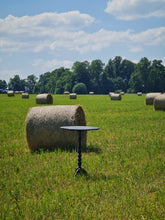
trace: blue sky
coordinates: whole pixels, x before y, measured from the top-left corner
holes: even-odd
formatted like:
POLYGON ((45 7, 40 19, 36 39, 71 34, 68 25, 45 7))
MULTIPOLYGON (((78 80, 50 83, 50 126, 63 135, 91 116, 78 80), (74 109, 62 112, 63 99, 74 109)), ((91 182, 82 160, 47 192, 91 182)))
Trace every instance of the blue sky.
POLYGON ((72 0, 4 0, 0 0, 0 78, 7 81, 15 75, 19 74, 21 79, 25 79, 28 75, 35 74, 37 77, 46 72, 61 67, 71 68, 74 62, 88 60, 89 62, 95 59, 101 59, 106 65, 110 57, 112 60, 115 56, 119 56, 137 63, 141 58, 146 57, 150 60, 161 59, 165 65, 165 0, 72 0))

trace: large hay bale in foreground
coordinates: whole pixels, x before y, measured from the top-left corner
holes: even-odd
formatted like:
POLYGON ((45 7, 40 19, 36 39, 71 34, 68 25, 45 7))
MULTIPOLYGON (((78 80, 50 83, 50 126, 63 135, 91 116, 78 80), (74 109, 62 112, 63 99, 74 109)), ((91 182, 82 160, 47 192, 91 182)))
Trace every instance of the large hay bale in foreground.
POLYGON ((69 99, 77 99, 77 94, 75 93, 70 93, 69 97, 71 98, 69 99))
POLYGON ((109 95, 112 101, 113 100, 121 100, 122 99, 120 94, 112 93, 110 94, 109 95))
POLYGON ((154 98, 154 109, 157 110, 164 110, 165 112, 165 94, 161 94, 157 96, 154 98))
POLYGON ((53 98, 51 94, 40 94, 36 96, 36 104, 53 104, 53 98))
POLYGON ((28 99, 29 98, 29 94, 27 93, 22 93, 22 98, 28 99))
MULTIPOLYGON (((29 149, 33 151, 37 150, 41 148, 47 149, 62 148, 70 147, 68 148, 74 148, 78 146, 78 131, 67 131, 60 128, 62 126, 75 126, 79 125, 83 126, 86 125, 85 113, 81 105, 60 105, 58 106, 32 107, 29 111, 26 120, 26 137, 29 149)), ((86 132, 82 132, 82 146, 86 147, 86 132)))
POLYGON ((8 97, 10 97, 14 96, 14 91, 13 90, 9 90, 7 94, 8 94, 8 97))
POLYGON ((161 94, 162 93, 147 93, 145 98, 146 104, 147 105, 153 105, 154 99, 155 97, 161 94))

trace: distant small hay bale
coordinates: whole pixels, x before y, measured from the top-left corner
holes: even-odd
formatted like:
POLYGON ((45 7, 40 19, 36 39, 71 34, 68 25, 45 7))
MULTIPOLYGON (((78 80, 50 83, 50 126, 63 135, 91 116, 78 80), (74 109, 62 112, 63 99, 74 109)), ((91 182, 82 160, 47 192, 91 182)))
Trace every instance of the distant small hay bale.
POLYGON ((53 104, 53 98, 51 94, 40 94, 36 96, 36 104, 53 104))
POLYGON ((110 94, 109 95, 111 100, 121 100, 122 98, 120 94, 112 93, 110 94))
POLYGON ((142 92, 137 92, 138 97, 139 96, 142 96, 142 92))
POLYGON ((161 110, 165 111, 165 94, 161 94, 157 96, 154 98, 154 109, 157 110, 161 110))
POLYGON ((8 97, 10 97, 14 96, 14 91, 13 90, 9 90, 7 94, 8 94, 8 97))
POLYGON ((154 99, 155 97, 160 95, 162 93, 147 93, 145 98, 146 104, 147 105, 153 105, 154 99))
MULTIPOLYGON (((78 131, 66 131, 60 128, 62 126, 85 126, 86 124, 85 114, 83 109, 81 105, 58 105, 56 106, 33 107, 29 111, 27 115, 26 122, 26 137, 28 146, 31 151, 35 151, 41 148, 47 149, 64 148, 68 147, 70 148, 74 148, 78 146, 78 131)), ((86 147, 86 132, 82 132, 82 146, 86 147)))
POLYGON ((116 94, 113 92, 109 92, 109 96, 114 95, 112 94, 116 94))
POLYGON ((77 94, 75 93, 70 93, 70 97, 69 95, 70 99, 77 99, 77 94))
POLYGON ((124 95, 125 93, 124 92, 120 92, 120 95, 124 95))
POLYGON ((94 95, 94 92, 90 91, 92 92, 89 92, 89 95, 94 95))
POLYGON ((64 93, 65 95, 69 95, 69 91, 65 91, 64 93))
POLYGON ((22 93, 22 98, 28 99, 29 98, 29 94, 27 93, 22 93))

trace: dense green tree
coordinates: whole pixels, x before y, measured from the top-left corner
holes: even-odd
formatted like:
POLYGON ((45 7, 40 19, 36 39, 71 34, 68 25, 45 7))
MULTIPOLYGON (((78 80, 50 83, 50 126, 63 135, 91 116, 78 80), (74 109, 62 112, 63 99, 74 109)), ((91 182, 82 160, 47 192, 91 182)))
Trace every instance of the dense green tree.
POLYGON ((148 78, 148 86, 150 91, 156 92, 160 91, 158 92, 164 92, 165 90, 165 68, 162 64, 162 61, 160 60, 153 60, 150 70, 150 72, 148 78))
POLYGON ((74 86, 72 91, 75 93, 80 94, 87 94, 87 88, 85 84, 83 83, 79 83, 74 86))
POLYGON ((93 60, 90 65, 88 69, 89 69, 90 83, 90 85, 89 90, 92 91, 97 94, 97 93, 101 93, 101 74, 103 73, 103 69, 104 65, 101 60, 97 59, 98 60, 93 60))
POLYGON ((104 74, 105 73, 107 78, 114 78, 113 64, 112 59, 111 59, 107 62, 109 63, 105 66, 104 70, 104 74))
POLYGON ((112 60, 113 66, 113 72, 114 78, 116 78, 120 76, 122 74, 120 74, 122 59, 122 57, 118 56, 117 56, 112 60))
POLYGON ((7 89, 7 84, 5 80, 0 80, 0 93, 5 93, 7 89))
POLYGON ((19 75, 15 75, 14 78, 10 78, 8 85, 9 90, 20 91, 24 91, 25 90, 25 86, 26 84, 25 80, 21 80, 19 75))
POLYGON ((37 77, 33 74, 31 75, 29 75, 25 81, 26 81, 26 92, 31 93, 33 93, 34 87, 37 82, 37 77))
POLYGON ((74 73, 74 78, 75 84, 80 83, 84 83, 86 86, 88 91, 90 83, 90 81, 88 67, 89 69, 89 63, 88 61, 80 62, 79 63, 78 61, 74 63, 72 69, 74 73))

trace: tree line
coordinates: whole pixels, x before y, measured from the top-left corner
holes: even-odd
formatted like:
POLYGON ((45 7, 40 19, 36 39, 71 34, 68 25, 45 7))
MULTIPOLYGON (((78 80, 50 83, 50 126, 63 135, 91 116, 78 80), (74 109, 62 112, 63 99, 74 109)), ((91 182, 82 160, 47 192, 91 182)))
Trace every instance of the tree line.
POLYGON ((143 58, 136 64, 126 59, 121 59, 123 58, 117 55, 114 59, 110 59, 106 65, 99 59, 94 60, 90 63, 87 61, 80 62, 76 61, 73 65, 71 69, 66 68, 62 67, 46 73, 42 74, 38 78, 33 74, 29 75, 26 79, 20 79, 19 75, 15 75, 14 77, 10 79, 8 85, 4 80, 0 80, 0 93, 4 92, 5 90, 24 91, 35 94, 42 93, 62 94, 66 91, 73 92, 80 94, 86 94, 91 91, 97 94, 107 94, 110 92, 118 92, 122 91, 130 93, 143 92, 143 93, 152 92, 165 92, 165 67, 162 63, 162 60, 156 60, 150 61, 145 57, 143 58))

